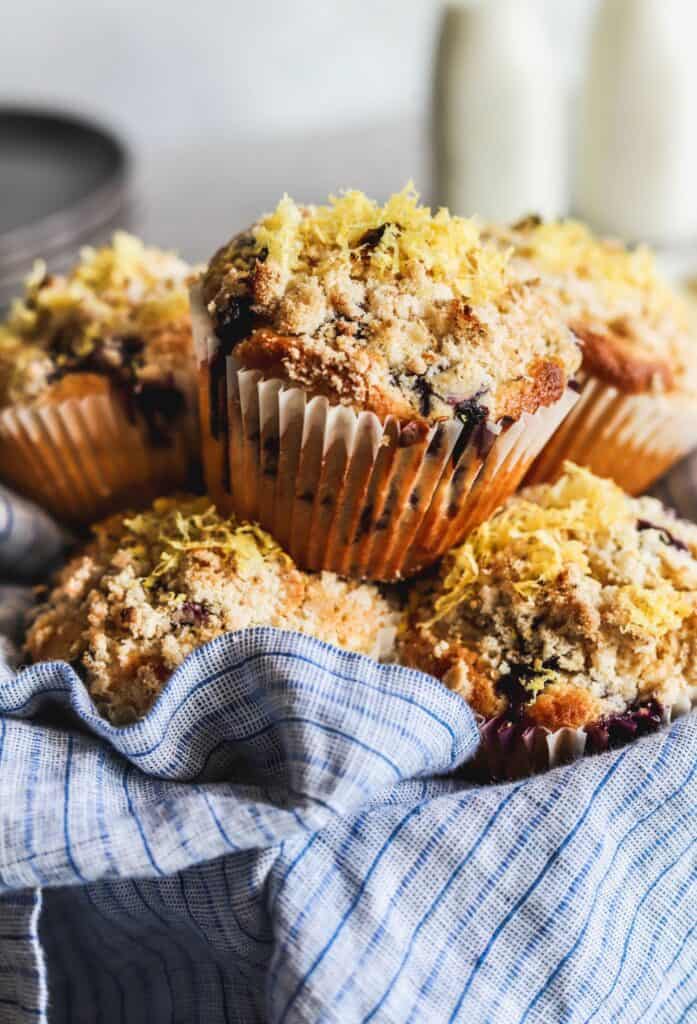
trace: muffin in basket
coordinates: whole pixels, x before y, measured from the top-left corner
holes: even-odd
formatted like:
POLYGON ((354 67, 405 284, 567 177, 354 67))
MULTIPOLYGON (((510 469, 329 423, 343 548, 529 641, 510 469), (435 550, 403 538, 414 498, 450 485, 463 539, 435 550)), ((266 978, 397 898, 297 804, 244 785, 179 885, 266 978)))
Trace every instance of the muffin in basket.
POLYGON ((697 331, 684 299, 658 275, 652 254, 644 247, 629 250, 616 242, 596 238, 578 222, 542 223, 532 218, 499 235, 504 247, 514 247, 513 263, 526 279, 535 272, 554 290, 583 349, 580 398, 569 417, 539 458, 528 478, 531 483, 551 480, 560 474, 566 458, 614 480, 632 495, 642 493, 676 461, 697 445, 697 331))
POLYGON ((445 557, 437 575, 416 590, 400 640, 400 660, 434 674, 463 695, 483 719, 481 756, 489 774, 499 778, 525 773, 585 752, 597 752, 653 730, 672 716, 689 710, 697 695, 697 526, 678 519, 654 498, 631 499, 613 483, 569 463, 556 483, 524 489, 445 557))
POLYGON ((305 569, 329 568, 346 575, 386 580, 408 576, 433 561, 507 498, 577 397, 568 385, 581 361, 576 341, 554 302, 532 282, 508 275, 507 256, 496 244, 483 244, 474 222, 420 206, 416 194, 408 188, 381 206, 353 190, 323 206, 299 207, 286 196, 275 210, 217 252, 192 292, 192 315, 199 370, 203 455, 208 488, 220 507, 262 522, 305 569))
POLYGON ((139 514, 114 516, 94 528, 94 540, 72 559, 60 573, 44 604, 36 610, 26 638, 26 651, 31 661, 62 659, 70 662, 83 678, 99 710, 117 725, 133 721, 147 712, 171 673, 194 648, 224 633, 252 626, 274 626, 300 631, 350 650, 378 657, 392 652, 398 615, 388 601, 370 584, 342 581, 332 573, 308 574, 301 572, 269 535, 255 525, 220 516, 207 498, 165 498, 139 514))
POLYGON ((0 331, 0 479, 70 524, 86 523, 137 500, 150 500, 165 489, 184 485, 197 438, 196 388, 187 287, 190 268, 175 256, 144 246, 132 236, 117 232, 108 248, 83 250, 79 263, 65 276, 48 274, 39 264, 27 282, 25 296, 15 301, 0 331))

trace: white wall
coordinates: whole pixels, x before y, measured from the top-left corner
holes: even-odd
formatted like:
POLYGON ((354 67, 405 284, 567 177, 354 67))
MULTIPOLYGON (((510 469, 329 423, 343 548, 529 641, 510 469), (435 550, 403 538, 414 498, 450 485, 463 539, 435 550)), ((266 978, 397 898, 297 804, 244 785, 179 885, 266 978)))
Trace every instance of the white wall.
MULTIPOLYGON (((42 101, 86 109, 121 126, 137 141, 169 141, 176 135, 197 139, 214 133, 261 137, 407 115, 425 108, 431 53, 440 4, 431 0, 230 0, 147 0, 3 0, 0 21, 0 98, 42 101)), ((579 27, 592 0, 538 0, 548 12, 550 27, 569 66, 577 62, 579 27)))
MULTIPOLYGON (((382 195, 412 176, 428 190, 428 147, 423 128, 429 100, 432 53, 441 4, 431 0, 199 0, 0 0, 0 102, 23 101, 81 110, 110 122, 131 140, 138 160, 139 227, 154 240, 183 248, 191 257, 202 257, 231 231, 217 224, 241 225, 286 189, 301 198, 317 197, 340 186, 356 185, 382 195)), ((587 14, 595 0, 531 0, 543 5, 561 57, 572 79, 580 62, 587 14)))

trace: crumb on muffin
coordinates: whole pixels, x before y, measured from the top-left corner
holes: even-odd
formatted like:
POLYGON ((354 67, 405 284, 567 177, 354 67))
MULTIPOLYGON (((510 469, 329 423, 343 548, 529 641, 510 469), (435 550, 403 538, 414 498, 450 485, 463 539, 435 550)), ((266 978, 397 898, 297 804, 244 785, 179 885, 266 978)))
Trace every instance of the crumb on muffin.
POLYGON ((138 239, 123 232, 116 232, 110 245, 100 249, 83 248, 79 262, 65 275, 47 273, 45 264, 38 261, 26 282, 24 297, 15 300, 4 323, 0 324, 0 408, 15 404, 32 405, 116 388, 132 412, 141 412, 154 435, 166 431, 167 421, 184 411, 193 391, 193 350, 187 288, 192 268, 172 254, 144 246, 138 239))
POLYGON ((540 290, 533 274, 529 280, 509 273, 508 254, 498 245, 483 241, 476 222, 421 206, 411 185, 381 206, 358 191, 348 191, 323 206, 299 207, 286 195, 272 212, 218 251, 202 276, 202 292, 220 344, 246 368, 254 368, 349 407, 424 425, 458 418, 467 426, 473 414, 499 424, 558 401, 581 361, 577 342, 552 298, 540 290))
POLYGON ((445 557, 437 575, 416 592, 400 637, 401 660, 430 672, 458 691, 487 719, 499 715, 556 729, 602 723, 647 705, 667 707, 697 695, 697 526, 678 519, 653 497, 631 499, 614 484, 568 462, 558 482, 525 489, 445 557))
POLYGON ((503 251, 512 251, 511 271, 517 271, 526 279, 536 272, 542 277, 541 286, 550 286, 560 301, 572 329, 582 344, 586 371, 627 393, 664 392, 678 389, 697 393, 697 363, 694 332, 684 300, 659 274, 653 253, 645 246, 628 248, 618 241, 597 237, 583 224, 576 221, 546 222, 531 216, 508 230, 490 226, 486 236, 498 240, 503 251))
POLYGON ((220 516, 207 498, 162 498, 141 514, 115 516, 94 527, 94 540, 63 568, 44 603, 35 612, 26 637, 26 651, 32 661, 62 659, 71 663, 85 681, 100 711, 117 725, 134 721, 148 711, 170 674, 194 648, 226 632, 263 624, 300 631, 355 652, 381 657, 391 652, 397 620, 396 613, 375 586, 343 580, 331 573, 311 574, 301 572, 270 536, 256 525, 220 516))

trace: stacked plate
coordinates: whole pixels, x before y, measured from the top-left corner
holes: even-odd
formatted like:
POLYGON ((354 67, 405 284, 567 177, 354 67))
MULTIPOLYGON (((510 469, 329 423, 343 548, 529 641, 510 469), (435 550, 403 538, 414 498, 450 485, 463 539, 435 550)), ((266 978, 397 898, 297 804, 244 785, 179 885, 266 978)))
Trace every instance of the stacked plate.
POLYGON ((102 243, 114 229, 128 224, 131 219, 129 198, 130 162, 126 148, 113 134, 101 127, 72 115, 15 107, 0 107, 0 310, 16 294, 36 258, 45 258, 51 270, 59 270, 69 265, 82 245, 102 243))

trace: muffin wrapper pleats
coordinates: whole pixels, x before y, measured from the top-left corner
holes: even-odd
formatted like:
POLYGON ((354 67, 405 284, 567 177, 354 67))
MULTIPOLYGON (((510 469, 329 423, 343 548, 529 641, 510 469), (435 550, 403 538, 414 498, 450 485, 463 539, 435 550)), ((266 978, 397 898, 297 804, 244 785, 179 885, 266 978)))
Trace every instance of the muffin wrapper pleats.
POLYGON ((88 524, 103 516, 132 505, 139 507, 170 489, 185 486, 192 443, 185 430, 173 431, 171 444, 155 448, 149 441, 145 428, 128 417, 122 403, 114 396, 102 394, 69 399, 34 407, 11 407, 0 413, 0 476, 8 485, 46 509, 62 522, 72 525, 88 524))
POLYGON ((697 402, 684 394, 626 394, 590 375, 582 384, 579 401, 531 468, 525 483, 551 482, 561 474, 565 459, 586 467, 598 475, 610 478, 631 495, 641 494, 659 477, 697 445, 697 402))
MULTIPOLYGON (((519 724, 507 721, 500 717, 486 720, 478 716, 481 740, 477 755, 464 769, 464 775, 481 782, 494 781, 507 781, 524 777, 572 762, 585 755, 602 752, 591 740, 585 728, 563 728, 553 731, 541 726, 519 724)), ((663 725, 667 724, 697 707, 697 691, 663 709, 663 725)))
POLYGON ((427 566, 487 517, 515 490, 533 460, 576 400, 577 394, 569 389, 556 404, 525 415, 496 434, 484 425, 472 430, 455 420, 433 426, 423 438, 414 441, 392 416, 382 422, 373 412, 357 412, 274 379, 265 379, 260 371, 243 369, 228 355, 222 373, 218 340, 211 331, 210 320, 193 294, 194 335, 200 362, 199 378, 204 467, 208 489, 220 509, 260 523, 274 535, 302 569, 329 569, 343 575, 378 580, 393 580, 410 575, 427 566))

